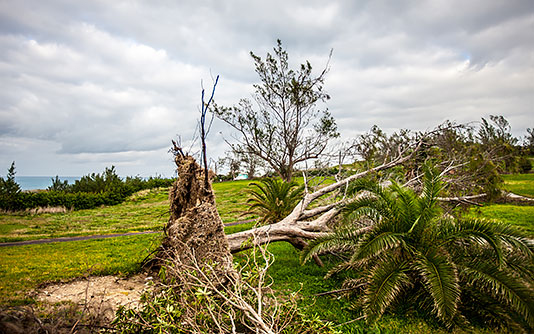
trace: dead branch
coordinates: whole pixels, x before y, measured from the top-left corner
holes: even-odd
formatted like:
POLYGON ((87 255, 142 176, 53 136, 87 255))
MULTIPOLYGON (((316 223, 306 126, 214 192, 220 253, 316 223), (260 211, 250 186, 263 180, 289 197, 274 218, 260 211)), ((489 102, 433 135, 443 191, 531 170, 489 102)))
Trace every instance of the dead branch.
POLYGON ((424 137, 414 145, 411 151, 407 148, 400 152, 399 156, 392 160, 383 164, 359 173, 352 175, 332 184, 319 189, 311 193, 306 193, 303 198, 295 207, 291 213, 279 222, 274 224, 259 227, 249 230, 227 235, 228 244, 231 252, 234 253, 254 246, 246 241, 250 241, 254 235, 254 243, 261 244, 269 242, 285 241, 300 249, 306 245, 306 240, 314 239, 324 235, 331 230, 326 224, 338 215, 344 202, 339 202, 311 209, 307 209, 311 204, 326 194, 331 193, 345 186, 355 180, 379 171, 388 169, 401 164, 410 159, 418 151, 421 146, 424 137), (311 218, 318 216, 315 220, 310 221, 305 220, 311 218))
POLYGON ((483 193, 481 194, 473 195, 457 197, 437 197, 438 202, 439 201, 446 202, 461 202, 470 204, 474 204, 478 205, 478 203, 472 201, 473 199, 477 199, 482 198, 487 196, 487 194, 483 193))
POLYGON ((199 262, 198 257, 194 250, 182 245, 188 251, 182 251, 178 254, 167 254, 165 258, 167 262, 167 274, 174 278, 174 283, 171 287, 179 297, 177 307, 185 309, 179 322, 195 332, 206 332, 205 323, 198 323, 197 313, 201 311, 206 312, 219 332, 236 333, 236 325, 243 326, 256 333, 269 334, 280 333, 290 324, 296 312, 296 304, 293 300, 289 306, 282 306, 274 292, 270 287, 272 282, 267 272, 274 260, 273 256, 267 250, 267 244, 257 248, 258 243, 253 240, 252 245, 253 249, 244 265, 237 267, 235 272, 221 273, 218 262, 199 262), (247 270, 252 270, 256 275, 245 274, 247 270), (197 302, 191 304, 191 298, 197 298, 197 302))

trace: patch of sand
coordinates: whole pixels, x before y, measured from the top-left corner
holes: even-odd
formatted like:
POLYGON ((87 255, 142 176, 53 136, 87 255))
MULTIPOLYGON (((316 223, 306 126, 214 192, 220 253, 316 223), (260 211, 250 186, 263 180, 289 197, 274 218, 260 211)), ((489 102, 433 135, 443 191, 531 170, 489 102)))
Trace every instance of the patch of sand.
POLYGON ((140 274, 127 278, 122 278, 114 276, 106 276, 82 278, 68 283, 57 283, 51 284, 37 291, 36 296, 37 300, 53 304, 60 302, 72 302, 82 307, 86 306, 90 309, 105 313, 111 319, 120 305, 134 308, 138 306, 141 294, 148 289, 153 278, 144 274, 140 274))

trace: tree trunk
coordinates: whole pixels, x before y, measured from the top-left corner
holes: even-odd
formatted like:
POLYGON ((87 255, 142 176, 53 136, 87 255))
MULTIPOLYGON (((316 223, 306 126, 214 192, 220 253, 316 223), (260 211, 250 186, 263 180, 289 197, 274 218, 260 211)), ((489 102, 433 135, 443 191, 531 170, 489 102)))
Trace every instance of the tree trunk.
POLYGON ((325 205, 308 209, 312 203, 316 202, 320 197, 346 187, 350 182, 376 172, 394 167, 403 163, 412 157, 419 148, 421 142, 419 142, 415 148, 408 154, 403 154, 400 152, 397 158, 391 161, 370 169, 347 177, 337 182, 319 189, 311 193, 306 193, 304 197, 295 207, 291 213, 278 223, 259 227, 249 230, 227 235, 228 244, 231 252, 234 253, 253 247, 252 240, 258 245, 271 242, 284 241, 288 242, 299 247, 308 240, 312 240, 318 237, 322 236, 331 231, 327 224, 335 218, 339 213, 342 206, 347 202, 343 199, 334 203, 330 203, 325 205))
POLYGON ((175 159, 178 169, 178 178, 175 182, 170 192, 170 217, 165 230, 165 236, 157 258, 161 259, 166 264, 181 263, 186 265, 192 260, 190 256, 194 256, 196 262, 200 265, 207 263, 218 263, 217 268, 227 273, 233 269, 232 258, 224 232, 224 226, 216 208, 214 195, 211 182, 205 183, 204 171, 191 156, 177 155, 175 159))

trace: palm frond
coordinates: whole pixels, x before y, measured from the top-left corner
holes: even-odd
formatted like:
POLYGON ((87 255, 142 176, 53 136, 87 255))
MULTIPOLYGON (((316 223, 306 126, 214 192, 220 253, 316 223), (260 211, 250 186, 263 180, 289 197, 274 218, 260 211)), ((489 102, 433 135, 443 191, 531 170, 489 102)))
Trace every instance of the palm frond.
POLYGON ((528 238, 526 232, 517 227, 510 224, 499 222, 493 222, 494 233, 500 238, 500 240, 510 247, 517 251, 521 252, 532 260, 534 256, 534 242, 528 238))
POLYGON ((375 257, 386 251, 393 249, 405 244, 403 239, 404 235, 403 233, 398 233, 387 231, 372 230, 374 231, 369 232, 363 236, 358 244, 355 252, 351 259, 353 261, 375 257))
POLYGON ((432 297, 434 304, 434 310, 439 318, 448 323, 453 319, 457 310, 457 306, 460 296, 460 288, 458 284, 458 279, 456 274, 456 270, 453 264, 446 256, 435 254, 433 251, 426 254, 418 254, 417 258, 413 265, 415 270, 420 273, 427 291, 432 297))
POLYGON ((339 273, 347 271, 358 270, 369 265, 370 261, 367 259, 363 259, 365 260, 355 261, 345 261, 331 268, 326 274, 324 278, 327 279, 339 273))
POLYGON ((363 232, 362 231, 346 227, 348 228, 338 228, 335 232, 311 241, 305 246, 301 253, 300 260, 302 264, 306 263, 312 256, 334 251, 341 252, 356 249, 358 241, 363 232))
POLYGON ((504 259, 500 236, 496 233, 495 224, 490 221, 481 219, 466 219, 468 220, 457 221, 452 228, 447 231, 448 233, 444 238, 443 243, 450 243, 459 239, 464 239, 475 242, 482 245, 489 245, 494 250, 498 263, 502 264, 504 259))
POLYGON ((378 223, 381 217, 391 217, 391 212, 388 206, 382 201, 371 195, 364 195, 348 203, 342 209, 342 213, 346 220, 356 220, 364 216, 369 218, 378 223))
POLYGON ((390 187, 390 191, 394 192, 398 199, 397 203, 400 204, 397 211, 399 219, 405 221, 413 221, 415 216, 417 215, 417 196, 414 191, 406 187, 403 187, 394 181, 390 187))
POLYGON ((505 257, 506 265, 514 274, 523 279, 527 281, 531 280, 534 276, 534 263, 531 256, 526 255, 520 252, 508 251, 505 257))
POLYGON ((346 193, 350 196, 354 196, 363 191, 369 193, 374 199, 382 202, 384 206, 388 207, 390 212, 393 208, 391 207, 395 205, 395 199, 392 193, 387 186, 383 186, 375 180, 372 180, 365 178, 361 179, 358 179, 352 182, 349 186, 346 193))
POLYGON ((534 294, 531 284, 528 284, 508 271, 505 267, 499 266, 489 261, 474 260, 468 263, 462 264, 459 272, 467 282, 474 282, 481 286, 485 292, 490 294, 495 298, 506 304, 522 316, 529 326, 534 327, 534 294))
MULTIPOLYGON (((495 332, 514 333, 525 333, 525 324, 521 321, 522 317, 511 309, 507 305, 502 303, 486 292, 476 288, 472 283, 469 289, 463 289, 460 303, 459 304, 459 309, 471 318, 476 319, 478 323, 481 323, 495 330, 495 332)), ((467 327, 465 323, 462 327, 467 327)))
MULTIPOLYGON (((440 209, 437 203, 437 199, 443 188, 439 173, 431 167, 427 165, 424 166, 423 188, 417 202, 418 212, 417 229, 420 230, 424 229, 428 223, 432 221, 440 213, 440 209)), ((414 230, 416 226, 411 229, 414 230)))
POLYGON ((375 181, 368 178, 360 178, 350 183, 347 189, 347 193, 349 196, 353 196, 363 191, 366 191, 379 194, 383 189, 378 182, 375 181))
POLYGON ((303 186, 299 186, 295 181, 290 182, 286 182, 282 180, 273 178, 263 179, 260 183, 254 182, 249 184, 250 187, 247 191, 249 198, 247 199, 248 209, 244 214, 249 214, 254 213, 260 215, 260 222, 265 223, 274 223, 284 218, 294 207, 302 197, 303 190, 303 186))
POLYGON ((364 301, 363 305, 364 313, 367 318, 371 318, 382 315, 385 310, 397 297, 403 289, 410 284, 409 278, 405 271, 407 267, 405 262, 400 262, 393 257, 388 260, 376 265, 371 271, 368 278, 368 284, 365 290, 364 301))

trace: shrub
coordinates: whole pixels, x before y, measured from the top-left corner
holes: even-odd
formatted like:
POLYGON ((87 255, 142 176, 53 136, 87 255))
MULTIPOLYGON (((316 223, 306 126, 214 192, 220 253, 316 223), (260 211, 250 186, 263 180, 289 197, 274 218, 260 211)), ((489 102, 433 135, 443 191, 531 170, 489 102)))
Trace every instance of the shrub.
POLYGON ((519 168, 521 173, 529 173, 532 169, 532 165, 530 159, 527 159, 529 158, 525 156, 521 156, 518 161, 519 168))
POLYGON ((302 198, 303 194, 303 186, 299 186, 295 181, 287 182, 280 179, 272 178, 267 178, 258 183, 254 182, 248 184, 255 188, 248 190, 250 197, 247 201, 249 205, 249 211, 244 214, 255 213, 260 214, 260 222, 268 224, 275 223, 286 217, 302 198))
POLYGON ((52 184, 47 191, 37 192, 22 192, 19 185, 15 181, 15 168, 13 162, 9 170, 7 179, 0 178, 0 209, 13 211, 18 210, 30 209, 38 207, 64 207, 70 209, 89 209, 105 205, 115 205, 121 203, 130 195, 140 190, 164 187, 168 187, 173 184, 174 179, 165 179, 161 177, 152 177, 145 179, 138 177, 128 177, 123 181, 117 174, 114 166, 105 169, 102 174, 94 173, 84 176, 71 185, 66 181, 61 181, 58 176, 52 179, 52 184))
POLYGON ((347 289, 357 293, 356 305, 366 318, 373 319, 398 305, 414 305, 424 312, 429 310, 448 327, 468 325, 467 321, 485 323, 498 327, 531 330, 534 326, 534 294, 532 289, 534 273, 532 244, 524 233, 506 224, 474 219, 459 221, 443 215, 437 204, 442 185, 439 173, 427 167, 425 174, 423 191, 418 195, 412 190, 395 183, 386 188, 367 180, 358 181, 352 185, 349 194, 367 191, 345 207, 345 216, 348 222, 333 233, 309 244, 303 254, 303 262, 318 253, 335 251, 347 253, 348 259, 329 274, 341 271, 350 271, 355 275, 344 283, 347 289), (374 222, 370 228, 358 229, 351 221, 364 217, 374 222))

